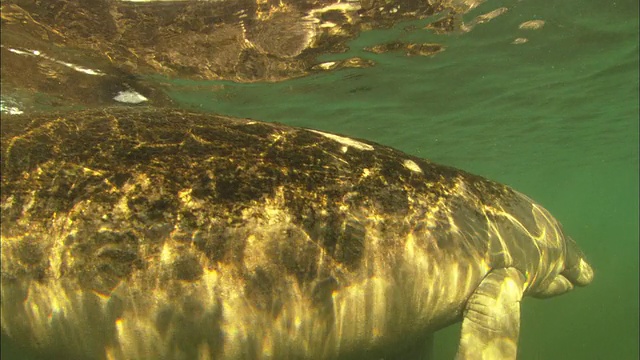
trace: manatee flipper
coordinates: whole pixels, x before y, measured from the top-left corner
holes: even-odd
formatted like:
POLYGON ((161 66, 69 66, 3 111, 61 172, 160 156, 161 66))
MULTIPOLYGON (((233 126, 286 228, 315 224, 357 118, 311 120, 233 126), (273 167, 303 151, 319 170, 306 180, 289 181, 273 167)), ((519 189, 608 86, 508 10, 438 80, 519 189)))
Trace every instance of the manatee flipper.
POLYGON ((593 280, 594 272, 590 265, 587 263, 583 254, 573 239, 567 236, 565 240, 566 247, 565 264, 565 268, 560 274, 556 275, 550 283, 541 285, 529 294, 533 297, 540 298, 547 298, 563 294, 573 289, 574 285, 581 286, 588 285, 593 280))
POLYGON ((573 289, 573 284, 567 278, 560 274, 558 274, 549 284, 543 287, 539 290, 531 294, 532 297, 541 298, 547 298, 557 296, 565 293, 573 289))
POLYGON ((594 276, 594 272, 590 265, 587 263, 584 255, 572 238, 567 236, 565 240, 566 246, 565 269, 562 273, 563 276, 576 286, 585 286, 592 282, 594 276))
POLYGON ((518 338, 520 325, 520 303, 523 293, 525 278, 521 272, 514 268, 504 268, 490 271, 471 296, 466 305, 462 326, 461 337, 456 359, 516 359, 518 338))

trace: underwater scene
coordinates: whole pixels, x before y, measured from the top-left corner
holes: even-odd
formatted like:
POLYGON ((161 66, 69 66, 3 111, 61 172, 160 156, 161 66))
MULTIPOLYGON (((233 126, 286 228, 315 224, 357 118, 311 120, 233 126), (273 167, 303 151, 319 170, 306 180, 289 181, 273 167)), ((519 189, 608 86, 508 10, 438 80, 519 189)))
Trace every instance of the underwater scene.
MULTIPOLYGON (((639 358, 639 1, 425 0, 234 0, 133 1, 3 0, 1 63, 2 169, 2 358, 11 360, 60 358, 121 359, 336 359, 493 359, 635 359, 639 358), (495 319, 511 347, 483 355, 465 355, 465 341, 475 344, 478 330, 467 330, 463 311, 437 303, 441 313, 424 315, 439 326, 404 327, 400 321, 386 320, 393 334, 370 347, 348 318, 350 300, 363 306, 352 316, 378 339, 377 317, 404 316, 403 301, 379 303, 395 296, 373 281, 396 276, 393 268, 362 282, 361 300, 340 299, 342 289, 357 285, 348 240, 371 241, 374 226, 382 244, 394 230, 379 230, 385 216, 395 214, 386 203, 361 216, 375 225, 360 225, 331 196, 357 203, 358 196, 332 188, 321 196, 299 184, 298 201, 321 202, 337 217, 316 215, 317 224, 291 222, 286 234, 299 232, 329 241, 332 226, 339 228, 338 240, 314 254, 313 265, 294 264, 298 283, 276 299, 259 292, 242 300, 268 303, 271 312, 286 314, 286 300, 309 295, 309 301, 327 308, 296 301, 288 326, 309 327, 304 336, 331 344, 354 338, 348 352, 308 340, 300 352, 277 350, 300 334, 288 332, 267 342, 244 322, 232 335, 257 348, 233 352, 222 345, 232 333, 219 323, 226 312, 257 308, 226 303, 202 305, 220 308, 218 316, 201 309, 189 314, 191 322, 167 315, 165 331, 175 334, 165 353, 148 337, 137 344, 136 334, 104 351, 100 338, 123 332, 121 321, 95 331, 60 327, 59 345, 48 337, 58 319, 90 296, 116 313, 128 305, 108 303, 119 282, 136 277, 134 269, 148 269, 140 252, 149 251, 140 239, 132 259, 121 238, 83 259, 60 260, 71 238, 85 229, 71 229, 73 221, 113 221, 112 235, 129 225, 116 219, 119 206, 150 211, 145 204, 114 200, 114 211, 89 219, 93 205, 118 192, 166 190, 137 172, 146 155, 118 164, 116 179, 130 167, 131 173, 92 200, 78 213, 53 203, 56 196, 84 199, 74 188, 88 189, 101 174, 88 166, 75 168, 42 163, 32 174, 19 168, 62 150, 55 142, 68 135, 69 160, 93 155, 74 149, 92 141, 135 150, 154 141, 164 144, 173 135, 153 122, 125 127, 128 117, 158 118, 172 126, 171 115, 204 132, 185 131, 186 136, 202 144, 211 142, 230 161, 213 164, 195 156, 188 167, 178 155, 162 176, 180 172, 183 167, 221 169, 243 161, 246 148, 267 153, 277 141, 290 139, 307 157, 255 161, 262 172, 251 180, 237 174, 225 186, 243 196, 225 198, 225 215, 243 207, 228 224, 265 233, 247 238, 269 239, 271 223, 236 225, 249 213, 259 217, 321 214, 323 207, 293 206, 286 192, 273 191, 273 198, 253 198, 263 174, 272 174, 271 182, 296 174, 295 165, 325 167, 313 181, 326 182, 343 174, 318 164, 350 163, 342 170, 367 173, 388 158, 399 157, 402 163, 379 188, 411 187, 415 176, 438 174, 428 185, 443 186, 438 196, 491 212, 498 208, 516 217, 500 206, 504 198, 517 198, 542 234, 528 237, 543 255, 532 264, 559 277, 536 293, 528 266, 517 286, 532 286, 531 291, 513 302, 520 305, 519 331, 495 319), (119 129, 140 131, 140 137, 128 142, 114 136, 114 126, 83 136, 80 129, 93 117, 117 121, 119 129), (77 276, 89 295, 66 283, 47 288, 47 279, 66 276, 59 269, 78 265, 93 270, 77 276), (56 193, 41 207, 35 194, 66 175, 71 179, 68 191, 56 193), (548 260, 538 245, 551 235, 557 236, 563 260, 548 260), (69 237, 50 246, 36 240, 58 225, 69 237), (313 324, 318 318, 339 312, 343 308, 341 330, 313 324), (180 326, 206 334, 215 321, 217 336, 202 343, 180 332, 180 326), (38 228, 25 212, 49 206, 47 217, 38 228), (424 351, 407 336, 413 330, 424 333, 424 351), (327 250, 333 257, 331 265, 315 265, 327 250), (105 259, 128 262, 128 267, 104 263, 105 259), (201 119, 201 113, 211 114, 214 126, 201 119)), ((225 288, 212 264, 227 261, 233 244, 213 255, 195 242, 211 213, 196 207, 195 190, 180 191, 178 201, 207 215, 192 221, 187 243, 157 249, 158 262, 170 257, 174 276, 182 281, 201 280, 225 288), (182 250, 194 252, 192 258, 175 255, 182 250)), ((187 285, 175 285, 162 294, 179 306, 202 294, 187 285)), ((258 290, 276 292, 279 271, 286 265, 252 279, 258 290)), ((466 248, 452 254, 471 257, 469 268, 454 267, 456 275, 489 267, 466 248)), ((451 226, 466 231, 465 213, 441 204, 451 226)), ((450 289, 452 294, 470 284, 425 281, 423 290, 450 289)), ((495 243, 509 243, 499 235, 516 228, 530 229, 525 219, 498 226, 495 243)), ((438 262, 435 272, 446 274, 451 258, 433 256, 428 261, 438 262)), ((176 229, 153 228, 153 236, 178 237, 176 229)), ((91 304, 76 314, 91 325, 91 304)), ((171 152, 158 144, 153 153, 170 159, 171 152)), ((419 279, 420 271, 400 269, 398 273, 419 279)), ((159 301, 135 303, 156 311, 159 301)), ((437 223, 438 213, 429 207, 427 218, 437 223)), ((529 248, 515 245, 527 262, 529 248)), ((408 239, 424 230, 414 229, 402 234, 408 239)), ((371 253, 376 265, 384 255, 371 253)), ((127 291, 150 291, 132 285, 127 291)), ((169 205, 158 219, 173 211, 169 205)), ((94 226, 102 234, 106 225, 94 226)))

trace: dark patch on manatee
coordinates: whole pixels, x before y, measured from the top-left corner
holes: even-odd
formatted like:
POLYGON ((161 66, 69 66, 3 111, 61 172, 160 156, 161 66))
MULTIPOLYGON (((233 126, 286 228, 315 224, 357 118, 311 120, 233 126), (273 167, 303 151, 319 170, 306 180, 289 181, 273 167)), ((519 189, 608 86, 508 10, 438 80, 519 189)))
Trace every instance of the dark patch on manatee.
POLYGON ((130 219, 150 227, 160 223, 161 224, 171 220, 176 211, 178 205, 176 200, 167 196, 142 190, 138 184, 133 191, 139 194, 131 196, 127 201, 127 207, 130 213, 130 219))
POLYGON ((156 223, 158 224, 153 224, 149 227, 144 229, 144 237, 154 243, 158 244, 163 242, 168 239, 174 229, 174 225, 167 223, 156 223))
POLYGON ((120 318, 123 314, 126 307, 125 301, 117 294, 112 294, 109 298, 104 312, 107 319, 116 319, 120 318))
POLYGON ((132 264, 133 261, 137 259, 137 253, 126 248, 121 248, 114 245, 107 245, 97 251, 96 255, 97 257, 107 259, 111 268, 118 270, 116 273, 121 276, 123 276, 129 273, 128 266, 132 264), (116 269, 115 264, 119 264, 116 269))
POLYGON ((106 230, 102 230, 104 231, 99 231, 92 236, 91 240, 98 246, 102 245, 115 244, 134 244, 136 240, 135 236, 130 232, 121 232, 106 230))
POLYGON ((21 242, 18 243, 16 254, 22 263, 26 265, 35 265, 43 261, 44 254, 44 250, 41 244, 38 239, 32 236, 26 235, 28 236, 23 237, 21 242))
POLYGON ((311 298, 315 306, 325 309, 329 309, 333 308, 333 300, 332 296, 334 291, 336 291, 339 287, 339 282, 333 277, 331 276, 317 282, 312 289, 311 298))
POLYGON ((121 281, 126 278, 136 269, 144 267, 144 260, 140 258, 138 252, 139 240, 134 234, 128 231, 121 232, 115 231, 99 231, 94 233, 92 229, 86 227, 80 230, 73 238, 68 238, 70 255, 75 261, 69 262, 67 258, 63 255, 61 271, 66 274, 76 273, 81 284, 100 293, 108 294, 121 281))
MULTIPOLYGON (((49 266, 49 262, 46 256, 46 250, 39 239, 29 235, 27 235, 18 244, 15 250, 18 258, 21 264, 20 269, 20 273, 28 273, 34 280, 41 281, 45 280, 47 273, 47 269, 49 266)), ((7 276, 3 273, 3 277, 12 278, 7 276)))
POLYGON ((239 203, 262 199, 273 195, 275 189, 273 177, 268 174, 271 170, 257 166, 251 166, 251 164, 243 164, 243 168, 229 164, 229 171, 216 174, 215 185, 216 200, 228 203, 239 203))
MULTIPOLYGON (((199 228, 199 224, 200 218, 194 211, 190 210, 184 210, 179 213, 179 217, 180 219, 178 225, 180 228, 184 230, 189 240, 191 238, 190 234, 192 230, 195 230, 199 228)), ((180 240, 182 239, 177 239, 180 240)))
POLYGON ((156 313, 155 324, 156 328, 161 335, 165 336, 168 330, 172 320, 174 311, 170 306, 166 306, 156 313))
POLYGON ((196 257, 192 255, 184 255, 175 260, 172 265, 173 269, 173 277, 179 280, 190 281, 196 281, 202 276, 203 272, 202 266, 196 257))
POLYGON ((272 315, 274 318, 278 316, 282 308, 282 302, 273 300, 277 297, 272 296, 274 294, 283 292, 278 283, 282 281, 282 277, 277 275, 275 270, 262 267, 258 267, 253 271, 247 274, 244 288, 245 294, 249 300, 251 299, 253 306, 266 312, 272 315))
POLYGON ((127 181, 132 177, 130 173, 126 173, 118 172, 109 178, 109 181, 119 188, 122 188, 127 181))
POLYGON ((193 235, 193 243, 198 250, 204 253, 207 258, 213 263, 220 261, 223 259, 227 251, 227 243, 229 239, 221 225, 214 224, 211 229, 205 229, 197 230, 193 235))
POLYGON ((272 258, 278 259, 287 273, 293 275, 300 285, 307 283, 315 277, 318 271, 318 265, 317 261, 320 254, 320 250, 316 244, 306 238, 307 236, 303 231, 292 227, 283 230, 275 246, 270 250, 272 258))
POLYGON ((213 179, 207 174, 202 174, 194 184, 192 188, 191 195, 193 198, 201 200, 207 200, 211 199, 215 196, 216 186, 213 179))
POLYGON ((170 317, 170 321, 174 330, 171 334, 173 339, 170 342, 178 347, 187 359, 194 359, 198 358, 199 350, 199 345, 206 343, 213 352, 212 358, 218 358, 220 352, 224 348, 220 346, 222 342, 222 336, 221 327, 222 315, 221 306, 214 306, 212 310, 206 310, 201 301, 197 297, 189 296, 181 300, 181 311, 175 313, 170 317), (210 329, 210 331, 195 331, 202 328, 210 329))
POLYGON ((349 218, 348 220, 344 221, 338 232, 334 233, 334 236, 337 236, 336 247, 334 253, 335 259, 345 265, 349 268, 353 269, 359 266, 364 254, 365 240, 366 230, 361 222, 349 218))

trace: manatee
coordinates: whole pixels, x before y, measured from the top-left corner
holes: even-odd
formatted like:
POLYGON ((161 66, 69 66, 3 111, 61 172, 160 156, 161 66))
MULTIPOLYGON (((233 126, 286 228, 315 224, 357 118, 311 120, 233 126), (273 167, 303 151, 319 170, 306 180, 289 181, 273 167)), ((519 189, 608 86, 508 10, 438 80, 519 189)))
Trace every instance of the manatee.
POLYGON ((53 358, 94 359, 361 359, 429 358, 433 332, 462 321, 458 359, 516 359, 522 296, 550 297, 590 283, 594 275, 582 252, 547 210, 526 196, 505 185, 372 142, 309 129, 184 110, 135 107, 98 109, 3 118, 1 128, 1 226, 1 322, 3 335, 53 358))

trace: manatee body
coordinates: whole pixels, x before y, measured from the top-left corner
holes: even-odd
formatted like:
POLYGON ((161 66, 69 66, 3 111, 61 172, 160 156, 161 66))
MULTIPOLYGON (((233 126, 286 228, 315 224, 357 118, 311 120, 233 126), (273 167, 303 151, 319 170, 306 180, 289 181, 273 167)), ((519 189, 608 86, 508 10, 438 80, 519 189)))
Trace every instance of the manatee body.
POLYGON ((450 167, 438 165, 378 144, 308 129, 180 110, 127 108, 80 111, 66 114, 6 118, 2 120, 2 333, 53 357, 83 359, 377 359, 428 356, 432 332, 462 320, 462 331, 458 355, 460 359, 515 359, 519 327, 519 306, 522 296, 548 297, 590 282, 594 274, 581 253, 546 209, 508 187, 450 167))

